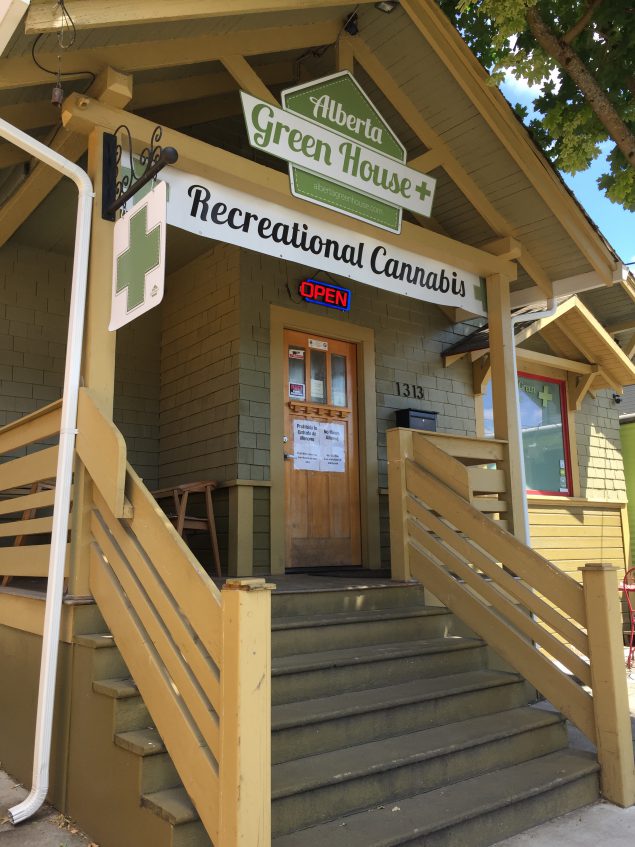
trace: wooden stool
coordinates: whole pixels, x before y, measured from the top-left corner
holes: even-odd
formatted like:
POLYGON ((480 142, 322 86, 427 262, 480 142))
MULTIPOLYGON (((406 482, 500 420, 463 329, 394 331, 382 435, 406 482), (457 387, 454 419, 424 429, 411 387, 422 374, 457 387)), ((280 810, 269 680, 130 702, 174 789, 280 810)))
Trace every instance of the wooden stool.
POLYGON ((159 501, 171 498, 175 509, 175 515, 166 511, 168 517, 174 525, 179 536, 183 538, 184 530, 208 531, 210 539, 215 568, 217 577, 221 575, 220 561, 212 500, 212 491, 218 486, 217 482, 208 480, 177 485, 152 492, 155 499, 159 501), (189 494, 204 494, 206 517, 199 517, 188 515, 187 510, 189 494))

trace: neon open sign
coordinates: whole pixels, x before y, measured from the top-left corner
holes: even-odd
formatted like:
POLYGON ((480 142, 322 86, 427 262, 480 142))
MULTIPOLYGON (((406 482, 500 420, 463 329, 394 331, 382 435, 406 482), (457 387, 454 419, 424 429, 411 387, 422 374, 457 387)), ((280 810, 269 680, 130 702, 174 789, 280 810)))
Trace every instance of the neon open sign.
POLYGON ((350 311, 351 294, 350 290, 332 284, 310 279, 301 282, 299 286, 299 292, 305 301, 344 311, 350 311))

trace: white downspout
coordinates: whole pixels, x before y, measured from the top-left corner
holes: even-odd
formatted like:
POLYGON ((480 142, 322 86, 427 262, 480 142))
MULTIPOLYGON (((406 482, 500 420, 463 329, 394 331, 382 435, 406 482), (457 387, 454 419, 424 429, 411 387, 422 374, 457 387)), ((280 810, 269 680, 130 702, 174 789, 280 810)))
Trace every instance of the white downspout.
POLYGON ((56 482, 39 686, 32 784, 31 792, 24 801, 8 810, 11 823, 16 824, 30 817, 39 809, 47 796, 59 637, 75 442, 79 382, 82 351, 92 211, 93 187, 88 175, 76 165, 0 118, 0 136, 19 147, 74 181, 79 191, 66 358, 56 482))
MULTIPOLYGON (((531 537, 528 506, 526 480, 524 450, 522 435, 520 401, 517 372, 517 358, 516 345, 514 340, 512 352, 512 362, 514 377, 514 401, 516 406, 518 426, 515 434, 521 459, 520 468, 521 474, 522 504, 525 544, 531 546, 531 537)), ((529 319, 535 321, 550 317, 555 313, 557 306, 556 300, 552 298, 547 301, 545 310, 541 312, 511 316, 512 336, 515 337, 515 325, 520 322, 525 322, 529 319)))

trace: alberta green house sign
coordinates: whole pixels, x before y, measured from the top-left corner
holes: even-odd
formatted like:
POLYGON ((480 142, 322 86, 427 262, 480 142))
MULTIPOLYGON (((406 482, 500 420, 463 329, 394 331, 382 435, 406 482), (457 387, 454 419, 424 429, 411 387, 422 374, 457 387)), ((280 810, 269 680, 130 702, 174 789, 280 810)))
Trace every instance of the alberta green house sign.
POLYGON ((282 109, 241 91, 241 95, 250 145, 288 162, 292 193, 296 196, 393 232, 400 232, 403 208, 430 217, 436 180, 406 166, 406 150, 380 113, 348 71, 282 91, 282 109))

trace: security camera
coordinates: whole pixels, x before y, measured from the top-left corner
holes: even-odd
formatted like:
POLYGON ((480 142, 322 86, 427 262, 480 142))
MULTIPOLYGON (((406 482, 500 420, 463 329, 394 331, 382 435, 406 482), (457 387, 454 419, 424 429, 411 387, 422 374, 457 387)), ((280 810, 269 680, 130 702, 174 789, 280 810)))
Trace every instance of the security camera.
POLYGON ((617 404, 620 404, 622 401, 622 397, 619 393, 614 393, 612 396, 613 401, 617 404))

